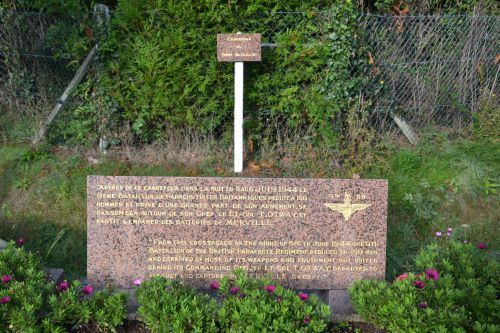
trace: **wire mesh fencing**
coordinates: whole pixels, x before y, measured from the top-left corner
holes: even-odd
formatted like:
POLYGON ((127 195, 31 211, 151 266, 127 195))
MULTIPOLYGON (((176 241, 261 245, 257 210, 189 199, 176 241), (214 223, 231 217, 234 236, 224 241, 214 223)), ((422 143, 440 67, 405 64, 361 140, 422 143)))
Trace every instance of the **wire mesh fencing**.
MULTIPOLYGON (((429 16, 359 15, 354 39, 366 69, 363 73, 353 65, 351 79, 356 82, 351 91, 352 100, 362 101, 362 107, 369 115, 370 125, 382 134, 411 136, 430 126, 441 128, 460 128, 471 123, 472 117, 487 99, 498 99, 498 87, 500 43, 500 16, 454 15, 429 16)), ((94 13, 87 13, 86 24, 80 19, 37 13, 0 12, 0 108, 2 115, 0 133, 13 130, 9 126, 14 126, 19 141, 29 140, 33 136, 37 122, 46 117, 62 92, 72 78, 85 54, 75 54, 66 46, 77 40, 76 35, 88 34, 91 41, 96 18, 94 13)), ((278 12, 257 14, 241 25, 241 32, 261 32, 265 48, 269 50, 281 47, 278 42, 280 34, 287 34, 304 25, 314 25, 318 30, 310 32, 311 38, 326 41, 327 24, 336 24, 326 10, 316 15, 299 12, 278 12)), ((255 109, 266 117, 271 111, 256 105, 255 109)), ((275 122, 276 133, 280 131, 279 122, 275 122)), ((226 122, 231 122, 233 118, 228 116, 226 122)), ((278 93, 270 90, 269 95, 278 93)))
POLYGON ((365 101, 370 101, 372 120, 377 127, 385 132, 398 133, 405 125, 417 132, 429 126, 460 128, 471 123, 471 116, 477 112, 485 100, 494 97, 498 82, 499 65, 497 57, 500 53, 500 17, 492 16, 457 15, 433 16, 391 16, 365 15, 360 18, 360 44, 366 47, 371 68, 366 83, 358 88, 365 101))
POLYGON ((22 142, 32 140, 35 131, 42 121, 49 113, 74 75, 82 58, 82 54, 77 54, 67 46, 72 42, 82 30, 81 18, 60 16, 35 12, 20 12, 0 11, 0 109, 2 114, 0 125, 0 135, 22 142))
POLYGON ((73 59, 64 54, 62 48, 67 41, 63 39, 56 40, 52 39, 56 31, 70 31, 73 24, 67 21, 62 21, 58 18, 36 13, 11 13, 7 12, 0 12, 0 91, 2 104, 8 103, 4 110, 16 110, 20 111, 33 108, 38 109, 42 106, 53 103, 64 87, 72 77, 74 70, 68 66, 73 59))
POLYGON ((277 37, 280 34, 295 30, 300 25, 306 23, 312 19, 308 19, 305 13, 301 12, 288 12, 276 11, 278 12, 266 13, 256 13, 247 21, 242 23, 242 30, 250 32, 255 32, 261 34, 264 45, 269 44, 268 47, 276 47, 277 37))
MULTIPOLYGON (((358 16, 355 40, 356 46, 367 64, 368 69, 360 76, 359 68, 353 68, 352 79, 358 82, 353 90, 353 100, 361 100, 364 105, 358 107, 368 110, 371 125, 383 134, 394 135, 414 135, 428 127, 460 129, 471 124, 473 114, 477 112, 487 100, 498 102, 498 81, 500 66, 500 17, 468 14, 405 16, 362 14, 358 16)), ((292 31, 302 24, 312 23, 318 27, 317 38, 323 38, 329 31, 321 28, 327 23, 332 23, 328 10, 311 17, 299 12, 280 12, 258 15, 255 22, 248 22, 247 27, 252 32, 261 20, 266 20, 267 27, 261 32, 266 45, 273 47, 280 47, 276 43, 277 35, 292 31)))

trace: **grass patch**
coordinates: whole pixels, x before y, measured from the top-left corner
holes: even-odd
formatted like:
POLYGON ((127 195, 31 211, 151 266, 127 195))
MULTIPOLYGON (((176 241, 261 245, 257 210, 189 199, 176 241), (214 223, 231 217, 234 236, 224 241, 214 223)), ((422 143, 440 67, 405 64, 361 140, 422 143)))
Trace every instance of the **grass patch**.
POLYGON ((413 149, 402 149, 387 156, 385 165, 378 165, 366 174, 368 178, 387 178, 389 182, 388 249, 388 266, 387 273, 390 278, 410 268, 409 263, 420 247, 428 243, 432 239, 435 232, 445 230, 449 227, 454 229, 455 235, 466 238, 471 242, 485 241, 497 248, 499 244, 496 236, 499 232, 497 223, 500 212, 498 205, 498 190, 500 170, 500 143, 474 143, 467 141, 453 143, 447 142, 440 144, 424 141, 420 146, 413 149))
POLYGON ((60 151, 43 147, 34 150, 23 146, 0 146, 0 238, 9 239, 26 238, 28 249, 38 252, 49 267, 63 267, 69 279, 85 276, 86 272, 86 187, 88 175, 121 176, 214 176, 221 174, 216 169, 207 167, 201 170, 181 164, 161 163, 146 164, 115 158, 102 159, 99 163, 91 163, 85 154, 74 151, 60 151))

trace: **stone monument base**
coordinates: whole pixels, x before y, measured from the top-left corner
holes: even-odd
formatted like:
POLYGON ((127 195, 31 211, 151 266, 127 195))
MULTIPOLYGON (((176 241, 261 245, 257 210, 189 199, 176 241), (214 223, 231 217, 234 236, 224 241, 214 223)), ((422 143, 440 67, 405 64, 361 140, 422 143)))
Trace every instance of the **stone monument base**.
POLYGON ((322 300, 324 302, 330 306, 332 313, 332 317, 336 320, 347 320, 356 314, 354 309, 349 295, 346 289, 338 289, 336 290, 322 290, 317 292, 318 295, 322 300))

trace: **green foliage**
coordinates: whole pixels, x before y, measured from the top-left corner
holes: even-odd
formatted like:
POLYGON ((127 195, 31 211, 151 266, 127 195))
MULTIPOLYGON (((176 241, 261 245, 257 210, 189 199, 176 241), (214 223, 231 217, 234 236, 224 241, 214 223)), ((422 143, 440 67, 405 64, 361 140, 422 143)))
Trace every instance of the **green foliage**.
POLYGON ((193 3, 166 1, 120 1, 112 21, 110 38, 102 45, 103 59, 108 59, 105 72, 99 80, 99 89, 114 100, 122 111, 114 116, 128 122, 136 138, 144 142, 151 142, 177 131, 193 131, 204 134, 223 135, 230 127, 227 120, 232 108, 233 73, 232 64, 216 62, 216 34, 222 32, 250 31, 263 32, 277 19, 290 26, 273 37, 280 47, 263 51, 263 61, 257 65, 249 64, 246 70, 249 117, 249 136, 254 140, 259 140, 278 125, 294 131, 298 128, 319 139, 335 142, 341 123, 337 121, 345 107, 352 88, 349 82, 349 68, 352 55, 351 41, 355 22, 354 5, 350 2, 330 0, 318 7, 316 2, 290 1, 285 5, 277 1, 235 2, 221 3, 215 0, 193 3), (283 18, 278 10, 299 10, 305 13, 290 14, 283 18))
POLYGON ((473 115, 473 138, 479 141, 487 141, 498 142, 499 138, 498 133, 500 133, 500 106, 493 100, 486 103, 480 108, 478 112, 473 115))
POLYGON ((114 332, 116 327, 120 326, 124 321, 128 312, 127 307, 127 301, 126 294, 113 292, 110 290, 106 289, 96 292, 89 300, 90 314, 94 316, 93 319, 95 326, 98 330, 105 332, 109 331, 114 332))
POLYGON ((330 315, 330 308, 318 300, 317 296, 302 295, 303 301, 296 292, 276 284, 269 278, 255 279, 250 278, 242 271, 238 270, 234 272, 234 278, 226 277, 219 283, 215 281, 211 287, 217 290, 221 303, 218 307, 214 299, 178 281, 172 281, 160 276, 156 276, 142 283, 135 292, 139 305, 138 313, 148 328, 155 332, 262 332, 270 331, 277 332, 321 332, 326 328, 330 315), (266 290, 266 285, 276 287, 272 291, 266 290))
POLYGON ((363 331, 359 328, 354 327, 352 323, 343 321, 339 321, 341 322, 331 322, 327 328, 324 332, 327 333, 362 333, 363 331))
POLYGON ((45 278, 40 260, 34 254, 25 252, 22 248, 16 248, 12 242, 5 249, 0 251, 0 276, 10 275, 12 279, 9 283, 0 283, 0 298, 10 297, 10 302, 4 304, 0 304, 0 328, 2 332, 9 332, 12 324, 14 331, 26 331, 33 330, 41 314, 41 310, 46 296, 50 293, 52 286, 47 284, 45 278))
POLYGON ((29 178, 25 177, 16 180, 13 185, 14 185, 15 188, 20 190, 23 191, 27 191, 29 188, 32 182, 29 178))
MULTIPOLYGON (((356 19, 355 7, 351 2, 341 1, 331 1, 322 11, 312 10, 299 17, 300 23, 276 35, 276 43, 280 46, 265 53, 263 63, 253 70, 252 74, 255 78, 251 82, 249 89, 249 100, 254 109, 254 117, 258 119, 251 129, 250 136, 258 139, 262 131, 275 129, 277 124, 287 129, 301 130, 317 141, 325 140, 330 144, 336 144, 343 124, 343 113, 346 109, 356 81, 350 78, 350 68, 353 51, 353 38, 356 19)), ((267 23, 271 26, 272 22, 263 21, 259 24, 267 23)), ((281 19, 271 15, 268 19, 281 19)))
POLYGON ((306 300, 300 299, 296 291, 279 286, 269 278, 253 279, 248 277, 246 273, 236 270, 233 278, 226 277, 222 279, 218 293, 223 302, 219 312, 220 329, 224 332, 264 332, 268 331, 279 332, 322 332, 325 328, 330 317, 330 308, 319 301, 316 295, 312 295, 306 300), (266 290, 266 286, 276 286, 274 291, 266 290))
MULTIPOLYGON (((6 37, 0 44, 7 52, 35 53, 41 55, 50 55, 67 61, 65 65, 79 65, 79 61, 88 51, 92 44, 94 32, 97 28, 95 24, 95 17, 90 11, 92 1, 68 0, 0 0, 0 6, 6 11, 4 15, 0 16, 2 26, 5 30, 6 37), (45 31, 34 31, 33 16, 42 13, 40 24, 45 31), (23 12, 22 16, 15 12, 23 12)), ((54 75, 48 70, 36 74, 40 75, 54 75)), ((27 59, 19 58, 17 62, 24 63, 27 59)), ((17 66, 22 68, 25 66, 17 66)))
POLYGON ((343 159, 343 166, 350 177, 354 172, 359 174, 369 169, 373 166, 377 151, 377 135, 374 129, 369 127, 368 111, 366 106, 360 101, 356 101, 353 105, 349 106, 345 121, 345 125, 342 131, 341 152, 343 159))
POLYGON ((112 22, 110 38, 103 47, 104 52, 110 51, 109 57, 113 60, 107 65, 107 71, 100 82, 101 88, 115 100, 123 111, 123 118, 128 121, 134 134, 142 141, 152 141, 164 136, 166 130, 174 131, 180 127, 198 130, 207 133, 214 131, 220 124, 225 112, 231 109, 231 98, 227 90, 232 81, 228 66, 216 62, 216 35, 222 16, 232 21, 230 9, 225 6, 215 6, 215 2, 199 2, 195 5, 185 2, 176 3, 124 1, 117 6, 115 17, 112 22))
MULTIPOLYGON (((95 80, 88 80, 80 84, 73 93, 73 98, 79 100, 71 112, 63 112, 59 116, 58 120, 52 124, 48 135, 48 141, 52 143, 63 143, 70 146, 95 146, 100 138, 111 138, 116 141, 120 141, 123 137, 121 130, 123 126, 123 122, 121 118, 118 114, 120 111, 116 102, 109 96, 105 94, 103 90, 98 88, 102 81, 107 79, 96 74, 95 80)), ((88 73, 87 76, 92 76, 92 73, 88 73)))
POLYGON ((500 301, 497 296, 500 291, 500 263, 496 254, 485 249, 481 249, 475 244, 466 244, 462 242, 444 238, 440 240, 440 244, 432 244, 419 254, 416 259, 416 268, 422 271, 429 267, 434 267, 437 271, 445 273, 444 277, 451 276, 450 288, 454 287, 458 290, 453 301, 457 305, 465 307, 468 319, 473 323, 478 322, 482 324, 497 324, 496 329, 500 331, 500 301))
POLYGON ((50 295, 48 302, 51 311, 50 315, 43 319, 42 324, 43 328, 49 332, 60 327, 67 327, 72 330, 76 330, 81 327, 91 324, 101 332, 115 332, 117 327, 121 325, 125 320, 127 311, 126 304, 126 297, 124 293, 113 293, 109 290, 95 292, 91 297, 82 299, 81 285, 79 281, 71 283, 70 288, 66 291, 50 295))
POLYGON ((141 284, 136 291, 137 300, 140 305, 137 312, 147 327, 155 333, 180 332, 217 332, 216 325, 216 315, 217 307, 215 301, 210 296, 201 294, 194 289, 178 281, 172 281, 160 276, 156 276, 141 284))
POLYGON ((500 271, 500 264, 494 253, 482 250, 473 245, 446 238, 421 250, 415 260, 415 265, 419 274, 412 273, 401 276, 391 283, 383 281, 363 280, 355 282, 349 291, 355 308, 364 319, 392 332, 498 332, 500 316, 500 300, 496 297, 500 291, 500 282, 498 278, 500 271), (436 270, 439 275, 434 278, 426 275, 428 269, 436 270), (417 281, 425 283, 423 288, 416 288, 417 281))
POLYGON ((49 146, 45 145, 37 145, 39 146, 34 146, 29 149, 24 151, 20 153, 19 158, 20 162, 25 163, 29 163, 37 161, 46 160, 50 158, 49 146))
POLYGON ((406 8, 413 13, 433 14, 442 13, 461 13, 472 12, 477 9, 489 14, 500 9, 496 0, 377 0, 373 1, 364 1, 368 3, 372 3, 377 10, 384 13, 391 12, 398 14, 398 10, 402 10, 406 8))
POLYGON ((108 290, 96 292, 93 296, 84 296, 80 283, 76 281, 69 284, 67 290, 58 289, 53 283, 49 283, 42 267, 41 261, 34 254, 14 245, 11 241, 6 248, 0 251, 0 277, 10 276, 11 281, 0 283, 0 298, 9 297, 8 301, 0 305, 0 329, 4 332, 63 332, 74 331, 90 323, 103 332, 115 332, 117 327, 123 323, 127 312, 125 295, 121 293, 112 293, 108 290))
POLYGON ((60 119, 52 125, 48 135, 51 142, 63 142, 67 145, 73 146, 74 145, 90 146, 98 143, 98 134, 101 134, 98 128, 100 111, 99 110, 101 98, 93 90, 93 81, 87 81, 80 85, 75 93, 84 99, 88 99, 88 102, 77 106, 71 113, 67 113, 60 115, 60 119))
POLYGON ((3 8, 7 10, 24 11, 41 11, 49 13, 65 14, 72 13, 78 13, 84 9, 84 2, 90 3, 90 1, 70 0, 5 0, 1 0, 0 4, 3 8))
POLYGON ((499 194, 495 192, 499 183, 500 161, 500 144, 490 142, 450 141, 446 133, 431 133, 422 133, 421 142, 417 147, 407 148, 386 147, 386 151, 376 155, 376 163, 364 174, 368 178, 387 178, 389 183, 387 278, 393 278, 395 274, 412 267, 411 263, 420 247, 429 243, 432 239, 435 231, 449 227, 458 228, 467 223, 473 231, 467 241, 487 241, 499 246, 498 239, 494 236, 497 232, 497 222, 500 211, 497 203, 499 194))
POLYGON ((22 170, 22 174, 18 178, 13 181, 13 187, 19 190, 23 191, 27 191, 30 187, 33 182, 30 168, 30 164, 40 161, 44 161, 50 159, 50 152, 48 151, 48 147, 44 145, 41 145, 37 147, 30 147, 30 149, 23 151, 19 156, 19 165, 22 170))

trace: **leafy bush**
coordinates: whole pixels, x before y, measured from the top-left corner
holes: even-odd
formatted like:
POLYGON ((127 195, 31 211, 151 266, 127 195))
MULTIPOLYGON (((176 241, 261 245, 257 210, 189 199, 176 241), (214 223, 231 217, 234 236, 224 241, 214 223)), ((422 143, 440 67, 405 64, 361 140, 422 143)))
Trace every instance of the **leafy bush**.
POLYGON ((242 271, 236 270, 233 278, 225 277, 220 282, 215 281, 210 284, 210 288, 217 291, 221 304, 217 305, 214 299, 207 294, 203 294, 179 281, 172 281, 160 276, 155 276, 141 284, 136 291, 136 295, 139 305, 138 313, 148 328, 155 332, 262 332, 266 331, 283 332, 321 332, 326 328, 330 315, 330 308, 326 305, 321 303, 315 295, 310 296, 305 293, 299 293, 276 284, 269 278, 255 279, 250 278, 242 271))
POLYGON ((222 305, 219 311, 219 320, 222 332, 262 332, 266 331, 283 332, 320 332, 324 330, 330 317, 330 310, 329 306, 320 302, 316 295, 309 295, 305 293, 299 293, 276 284, 269 278, 255 279, 249 278, 243 271, 235 271, 234 278, 224 277, 220 284, 214 281, 210 287, 217 289, 222 301, 222 305))
MULTIPOLYGON (((91 286, 81 287, 80 282, 76 281, 71 283, 64 281, 57 285, 48 282, 40 261, 34 254, 27 252, 21 247, 16 247, 12 241, 5 249, 0 251, 0 273, 2 280, 0 284, 0 328, 2 332, 66 332, 79 329, 83 326, 91 325, 103 332, 115 332, 117 327, 123 323, 127 313, 125 293, 112 293, 108 290, 94 293, 91 286)), ((25 241, 18 241, 18 245, 22 245, 25 241)))
MULTIPOLYGON (((82 299, 82 293, 87 294, 92 293, 92 289, 87 286, 82 288, 80 282, 76 281, 69 285, 67 290, 58 294, 51 294, 48 301, 50 307, 51 315, 42 321, 42 325, 46 330, 51 332, 59 327, 68 327, 75 330, 83 326, 91 325, 98 329, 100 332, 115 331, 115 328, 122 324, 126 316, 126 298, 124 293, 112 293, 108 290, 100 291, 96 292, 91 298, 82 299)), ((61 283, 56 288, 61 289, 61 283)))
POLYGON ((335 121, 349 97, 349 66, 352 53, 351 40, 355 18, 354 11, 355 5, 350 2, 335 0, 326 1, 319 6, 316 1, 289 1, 285 3, 274 0, 223 3, 214 0, 192 3, 168 1, 145 1, 127 0, 118 3, 110 29, 110 37, 102 44, 101 53, 106 68, 98 80, 98 88, 117 103, 122 111, 114 114, 127 122, 138 140, 148 143, 177 131, 183 131, 222 136, 230 129, 230 113, 233 107, 233 64, 216 62, 216 34, 223 32, 264 32, 264 41, 276 41, 281 47, 263 51, 263 62, 246 66, 246 89, 250 135, 257 140, 261 138, 262 131, 282 126, 295 132, 300 127, 319 139, 335 140, 335 129, 342 126, 335 121), (282 15, 281 10, 295 12, 282 15), (274 33, 273 25, 280 28, 274 33))
POLYGON ((25 252, 22 248, 16 248, 12 242, 5 249, 0 251, 0 272, 2 279, 0 286, 0 320, 0 331, 7 332, 12 328, 16 331, 28 332, 33 331, 41 316, 44 301, 51 292, 54 286, 47 283, 40 260, 34 254, 25 252))
POLYGON ((155 332, 216 332, 216 316, 217 308, 215 300, 207 295, 200 294, 197 290, 178 281, 172 281, 160 276, 154 276, 149 280, 142 283, 136 291, 137 300, 140 305, 137 312, 144 322, 147 328, 155 332))
POLYGON ((485 13, 497 13, 500 8, 496 0, 373 0, 375 1, 365 0, 365 4, 373 4, 378 11, 385 12, 392 12, 397 14, 406 9, 412 12, 433 14, 440 13, 457 13, 472 12, 476 9, 482 10, 485 13))
POLYGON ((392 332, 498 332, 500 328, 500 301, 497 296, 500 291, 500 282, 498 278, 500 271, 500 265, 494 253, 490 253, 485 249, 486 245, 481 243, 476 246, 453 240, 449 237, 445 237, 438 243, 434 243, 421 250, 415 260, 416 268, 419 274, 410 273, 401 275, 393 282, 362 280, 355 282, 349 291, 355 308, 364 319, 392 332))
POLYGON ((477 113, 473 115, 473 138, 479 141, 487 141, 498 142, 499 140, 498 133, 500 133, 500 106, 494 102, 490 101, 488 103, 484 103, 477 113))
MULTIPOLYGON (((259 133, 275 129, 277 125, 294 130, 300 129, 316 140, 325 140, 330 144, 336 144, 344 121, 344 113, 347 109, 349 100, 356 85, 356 81, 352 79, 350 68, 354 53, 353 40, 355 22, 357 17, 353 3, 342 1, 328 1, 322 11, 307 9, 303 16, 294 15, 298 23, 276 35, 276 41, 279 47, 264 53, 265 59, 253 71, 252 83, 248 87, 249 103, 253 109, 253 118, 258 117, 258 121, 252 125, 251 136, 258 139, 259 133)), ((285 19, 271 15, 268 19, 258 23, 262 31, 266 30, 265 23, 270 27, 284 23, 275 23, 270 20, 286 21, 285 19)))

